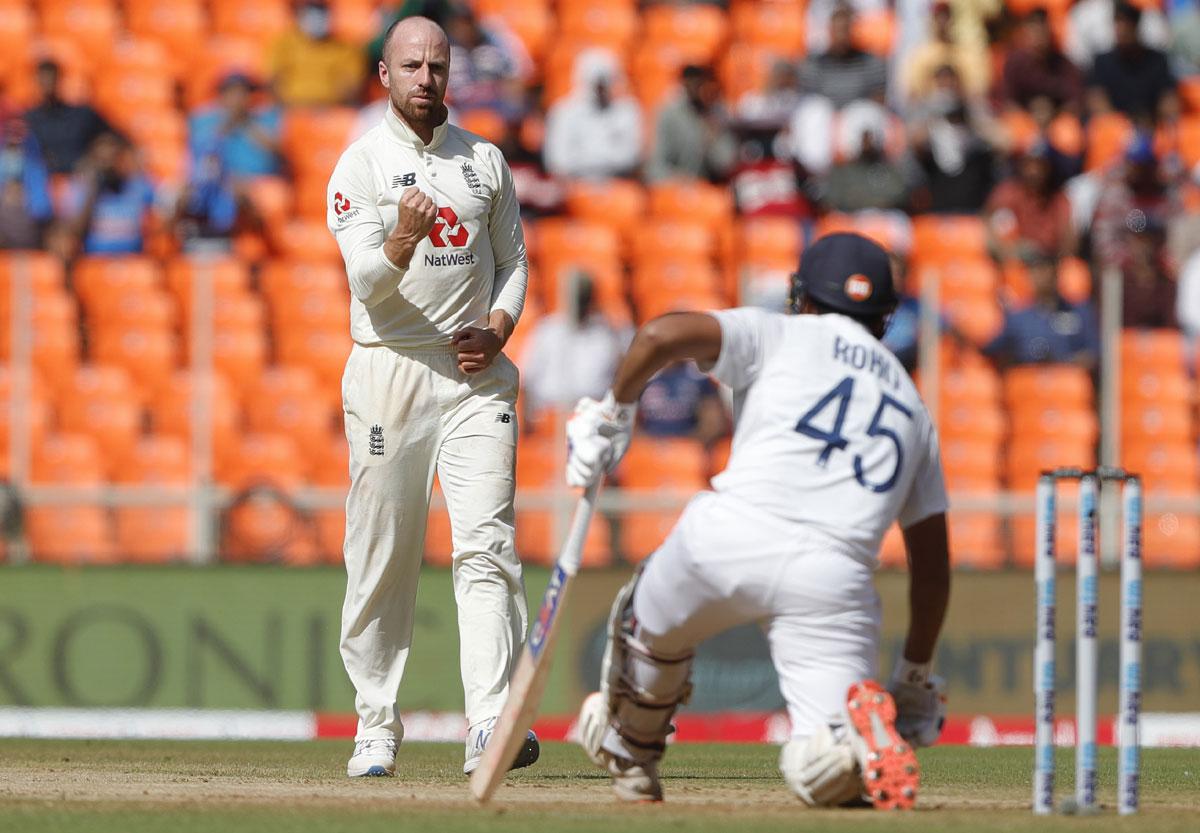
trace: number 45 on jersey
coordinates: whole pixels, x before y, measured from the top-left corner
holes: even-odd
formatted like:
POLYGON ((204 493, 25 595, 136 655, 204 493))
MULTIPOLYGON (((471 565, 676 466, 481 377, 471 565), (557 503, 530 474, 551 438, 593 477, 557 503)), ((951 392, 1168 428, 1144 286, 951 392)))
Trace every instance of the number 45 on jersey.
MULTIPOLYGON (((799 420, 794 431, 824 443, 817 460, 818 465, 826 466, 835 450, 845 451, 851 439, 842 434, 849 405, 853 395, 855 381, 853 377, 847 376, 818 400, 799 420), (830 431, 819 427, 816 422, 825 411, 837 407, 830 431)), ((866 432, 869 438, 886 438, 895 448, 895 462, 889 476, 881 482, 870 482, 866 479, 864 462, 862 454, 855 454, 853 461, 855 477, 860 485, 874 492, 881 493, 891 490, 896 484, 904 459, 904 450, 900 439, 892 429, 883 424, 889 408, 895 410, 911 421, 914 415, 909 408, 887 394, 883 393, 866 432)))

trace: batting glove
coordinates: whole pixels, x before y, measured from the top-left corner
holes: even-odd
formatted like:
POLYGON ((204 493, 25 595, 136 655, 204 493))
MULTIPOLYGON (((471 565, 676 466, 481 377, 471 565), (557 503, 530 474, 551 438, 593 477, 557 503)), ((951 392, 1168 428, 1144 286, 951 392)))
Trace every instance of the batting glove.
POLYGON ((943 679, 935 675, 930 675, 928 664, 913 664, 902 658, 897 664, 888 688, 897 706, 896 729, 903 739, 915 747, 926 747, 934 744, 940 735, 945 721, 945 684, 943 679))
POLYGON ((615 468, 628 449, 636 416, 636 404, 618 404, 610 390, 600 402, 586 397, 580 400, 571 419, 567 422, 568 456, 566 477, 568 485, 585 488, 599 481, 602 476, 615 468))

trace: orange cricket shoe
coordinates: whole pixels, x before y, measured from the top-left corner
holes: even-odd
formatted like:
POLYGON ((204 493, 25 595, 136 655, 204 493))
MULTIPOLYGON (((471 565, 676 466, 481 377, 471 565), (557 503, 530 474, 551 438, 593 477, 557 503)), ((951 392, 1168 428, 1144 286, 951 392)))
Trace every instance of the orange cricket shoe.
POLYGON ((866 796, 877 809, 911 809, 915 803, 920 779, 918 762, 911 746, 900 737, 895 728, 896 708, 894 700, 888 692, 873 680, 865 680, 851 686, 847 693, 847 712, 858 742, 854 744, 860 755, 860 763, 866 796))

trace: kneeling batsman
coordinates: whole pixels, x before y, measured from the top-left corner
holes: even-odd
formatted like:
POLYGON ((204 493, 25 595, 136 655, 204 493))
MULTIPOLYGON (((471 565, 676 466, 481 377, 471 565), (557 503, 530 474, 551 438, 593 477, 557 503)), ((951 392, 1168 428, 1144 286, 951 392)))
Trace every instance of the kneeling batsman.
POLYGON ((895 300, 887 254, 857 235, 829 235, 808 248, 792 286, 792 317, 754 309, 672 314, 651 321, 639 331, 617 371, 612 388, 602 400, 582 399, 568 425, 567 482, 585 488, 615 468, 630 444, 639 394, 656 371, 689 358, 733 390, 737 423, 730 463, 707 490, 692 498, 668 537, 618 594, 611 611, 599 691, 585 699, 578 723, 581 743, 593 761, 609 772, 619 798, 654 802, 663 796, 658 771, 676 709, 690 697, 693 653, 699 642, 740 623, 762 623, 791 720, 792 738, 782 749, 779 766, 786 782, 807 805, 828 807, 867 802, 880 809, 913 807, 919 785, 919 766, 913 748, 935 743, 944 719, 942 684, 930 671, 949 596, 946 500, 936 433, 912 381, 880 340, 895 300), (910 621, 904 648, 887 689, 877 683, 880 612, 872 577, 883 535, 897 521, 903 530, 910 568, 910 621))

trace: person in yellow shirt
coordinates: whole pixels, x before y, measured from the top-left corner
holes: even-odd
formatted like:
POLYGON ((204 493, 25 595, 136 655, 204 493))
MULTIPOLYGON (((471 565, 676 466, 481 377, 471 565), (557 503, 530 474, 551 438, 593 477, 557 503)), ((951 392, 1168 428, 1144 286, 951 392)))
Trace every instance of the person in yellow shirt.
POLYGON ((961 34, 961 27, 955 27, 955 11, 947 0, 938 0, 933 4, 929 38, 914 49, 905 65, 902 78, 904 97, 909 101, 921 99, 932 90, 934 73, 942 66, 949 65, 955 68, 967 93, 972 97, 986 95, 990 80, 990 58, 985 42, 979 43, 964 39, 961 34))
POLYGON ((300 0, 295 11, 296 27, 280 36, 273 44, 270 57, 270 70, 273 88, 281 104, 288 106, 329 106, 356 103, 363 83, 365 61, 360 46, 334 38, 332 31, 330 10, 325 0, 300 0))

